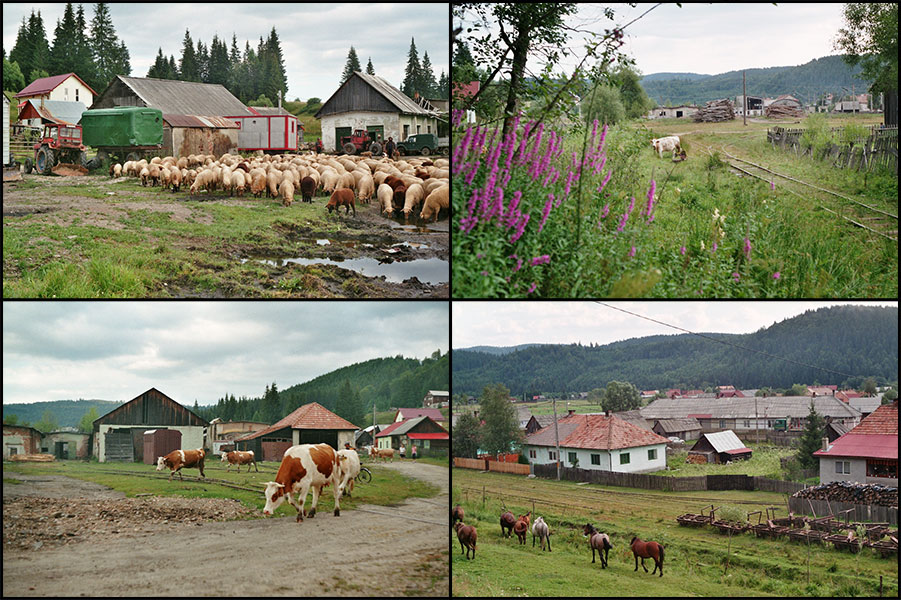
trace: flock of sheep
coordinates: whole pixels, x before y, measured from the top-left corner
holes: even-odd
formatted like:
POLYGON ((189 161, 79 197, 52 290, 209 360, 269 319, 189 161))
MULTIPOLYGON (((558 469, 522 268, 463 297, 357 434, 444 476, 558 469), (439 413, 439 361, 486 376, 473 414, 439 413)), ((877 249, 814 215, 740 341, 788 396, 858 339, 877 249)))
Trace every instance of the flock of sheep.
POLYGON ((346 214, 355 209, 355 202, 368 203, 376 196, 382 214, 390 217, 401 212, 407 219, 418 210, 420 218, 437 220, 440 209, 449 210, 449 163, 447 158, 393 160, 388 158, 376 159, 369 156, 306 154, 264 155, 247 158, 226 153, 217 159, 214 155, 194 154, 176 159, 171 156, 125 162, 110 166, 110 177, 128 176, 140 178, 142 185, 161 186, 175 192, 184 187, 189 189, 192 196, 226 190, 231 195, 243 196, 247 191, 259 198, 264 192, 268 197, 281 199, 285 206, 291 206, 297 189, 303 200, 310 203, 317 194, 329 194, 328 211, 346 205, 346 214))

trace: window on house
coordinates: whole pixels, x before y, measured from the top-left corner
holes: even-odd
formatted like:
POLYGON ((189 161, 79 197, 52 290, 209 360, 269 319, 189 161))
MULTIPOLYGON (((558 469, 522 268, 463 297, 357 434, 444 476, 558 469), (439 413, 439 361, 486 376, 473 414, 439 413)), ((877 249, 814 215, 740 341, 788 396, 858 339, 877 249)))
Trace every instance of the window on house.
POLYGON ((549 459, 552 460, 557 460, 557 455, 556 451, 550 450, 548 451, 549 459))
POLYGON ((725 420, 720 420, 719 422, 719 426, 722 430, 723 429, 726 427, 725 420))
POLYGON ((745 429, 749 429, 750 427, 750 421, 748 420, 744 420, 744 427, 745 429))
POLYGON ((630 454, 628 453, 622 453, 619 456, 621 466, 622 465, 631 463, 630 462, 630 454))
POLYGON ((572 464, 576 462, 577 458, 576 452, 568 452, 568 458, 570 463, 572 464))
POLYGON ((594 465, 600 465, 600 455, 598 454, 591 454, 591 464, 594 465))
POLYGON ((537 458, 537 455, 536 450, 532 449, 530 449, 529 452, 529 458, 533 459, 537 458))
POLYGON ((652 461, 657 459, 657 449, 649 449, 648 452, 648 461, 652 461))
POLYGON ((850 461, 836 461, 836 474, 850 474, 850 461))
POLYGON ((877 477, 898 478, 898 465, 897 460, 875 459, 867 459, 867 477, 877 477))
POLYGON ((77 87, 75 90, 75 100, 76 102, 79 101, 79 90, 77 87))

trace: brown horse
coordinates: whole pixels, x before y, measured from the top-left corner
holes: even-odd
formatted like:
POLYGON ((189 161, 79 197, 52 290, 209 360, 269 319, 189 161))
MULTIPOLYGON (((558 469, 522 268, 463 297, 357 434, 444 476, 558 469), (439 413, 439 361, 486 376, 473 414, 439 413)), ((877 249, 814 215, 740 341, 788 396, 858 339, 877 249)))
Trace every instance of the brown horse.
POLYGON ((595 550, 600 559, 602 568, 608 567, 608 558, 609 550, 613 547, 607 534, 598 532, 594 526, 590 524, 586 524, 583 528, 583 535, 589 537, 589 545, 592 551, 592 563, 595 563, 595 550))
POLYGON ((513 530, 519 539, 519 544, 525 545, 526 535, 529 528, 531 517, 531 511, 530 511, 524 515, 520 515, 519 519, 514 524, 513 530))
POLYGON ((477 533, 475 527, 466 525, 462 521, 455 523, 454 527, 457 533, 461 546, 461 554, 464 548, 467 559, 469 558, 470 549, 472 552, 472 557, 474 560, 475 554, 477 537, 477 533))
POLYGON ((654 541, 645 542, 634 536, 630 544, 635 560, 635 572, 638 568, 638 559, 641 558, 641 565, 647 574, 648 571, 644 563, 644 558, 653 558, 655 562, 655 566, 654 571, 650 573, 653 575, 659 567, 660 572, 659 576, 662 577, 663 573, 662 574, 664 555, 664 550, 663 546, 654 541))
POLYGON ((462 507, 458 504, 452 509, 451 514, 451 527, 453 527, 457 521, 463 521, 464 515, 464 511, 462 507))
POLYGON ((506 511, 501 515, 500 520, 500 524, 502 532, 502 537, 509 537, 512 533, 514 525, 516 520, 512 512, 506 511))

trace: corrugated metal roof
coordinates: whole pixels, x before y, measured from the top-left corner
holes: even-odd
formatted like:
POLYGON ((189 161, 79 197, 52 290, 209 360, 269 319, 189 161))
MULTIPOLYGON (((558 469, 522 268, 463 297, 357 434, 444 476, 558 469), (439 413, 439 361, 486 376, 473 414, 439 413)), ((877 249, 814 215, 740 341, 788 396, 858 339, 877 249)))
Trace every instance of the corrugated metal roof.
POLYGON ((727 452, 731 450, 747 450, 744 444, 736 435, 733 431, 729 430, 715 433, 706 433, 701 436, 705 437, 717 452, 727 452))
POLYGON ((434 408, 401 408, 396 411, 395 416, 396 420, 398 412, 406 419, 411 419, 423 416, 430 416, 434 421, 446 420, 440 411, 440 409, 434 408))
POLYGON ((160 109, 164 114, 180 115, 253 116, 249 110, 222 85, 148 78, 125 77, 120 75, 118 78, 149 106, 160 109))
POLYGON ((399 421, 393 423, 380 431, 380 432, 376 434, 376 438, 388 436, 402 425, 404 424, 404 421, 399 421))
POLYGON ((46 100, 43 103, 45 108, 41 109, 41 100, 29 99, 27 101, 41 117, 56 122, 61 122, 72 124, 77 124, 81 118, 82 113, 87 109, 82 102, 54 101, 46 100))
POLYGON ((449 439, 449 433, 408 433, 407 437, 414 440, 430 440, 449 439))
POLYGON ((836 439, 827 451, 819 450, 813 453, 814 456, 823 457, 834 457, 898 459, 898 435, 857 434, 852 431, 836 439))
POLYGON ((687 431, 700 430, 701 426, 696 418, 677 418, 673 419, 661 419, 657 421, 661 428, 666 433, 680 432, 687 431))
POLYGON ((378 76, 371 75, 361 72, 353 73, 358 76, 375 89, 383 96, 403 113, 418 114, 433 116, 437 116, 437 111, 429 111, 419 105, 385 80, 378 76))
POLYGON ((881 403, 881 398, 875 397, 871 398, 863 397, 850 397, 847 403, 852 407, 863 412, 872 413, 880 407, 881 403))
POLYGON ((248 108, 262 116, 294 116, 288 111, 283 107, 266 107, 250 106, 248 108))
POLYGON ((812 400, 816 411, 821 416, 830 416, 834 418, 860 418, 861 412, 832 396, 822 396, 813 398, 806 396, 786 397, 729 398, 713 399, 678 399, 661 398, 639 410, 646 419, 660 419, 686 417, 690 415, 700 417, 726 419, 755 417, 755 399, 757 404, 757 413, 758 417, 805 418, 809 412, 809 406, 812 400))
POLYGON ((185 115, 169 114, 163 113, 163 119, 173 127, 219 128, 236 129, 240 127, 233 121, 223 117, 194 115, 185 115))

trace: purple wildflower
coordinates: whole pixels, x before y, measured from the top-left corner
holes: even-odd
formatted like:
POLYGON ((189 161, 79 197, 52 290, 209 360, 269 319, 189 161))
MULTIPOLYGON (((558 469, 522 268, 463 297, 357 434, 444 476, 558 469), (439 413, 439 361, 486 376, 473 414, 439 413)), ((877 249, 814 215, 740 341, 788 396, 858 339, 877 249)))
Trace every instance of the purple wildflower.
POLYGON ((550 255, 541 255, 543 256, 534 257, 530 262, 530 266, 538 266, 544 264, 550 263, 550 255))
POLYGON ((774 180, 770 182, 771 191, 774 191, 775 189, 775 184, 774 180))
POLYGON ((718 244, 715 240, 712 247, 711 253, 715 253, 717 251, 718 247, 718 244))
POLYGON ((686 252, 686 248, 684 245, 680 247, 680 254, 684 256, 686 252))
POLYGON ((743 250, 745 254, 747 260, 750 260, 751 250, 751 245, 750 241, 748 237, 747 236, 744 240, 744 246, 743 250))
POLYGON ((628 254, 628 257, 631 258, 635 256, 636 252, 636 247, 633 245, 630 250, 628 254))
POLYGON ((530 287, 527 291, 526 293, 529 294, 533 293, 537 288, 537 282, 533 282, 530 287))
POLYGON ((733 272, 732 276, 735 283, 738 283, 740 280, 740 274, 737 272, 733 272))
POLYGON ((602 210, 600 217, 602 219, 606 218, 606 216, 608 216, 610 208, 610 203, 606 204, 602 210))
POLYGON ((538 231, 540 233, 549 215, 554 199, 554 194, 549 192, 548 196, 548 200, 545 205, 542 216, 538 231))
POLYGON ((781 275, 779 271, 776 271, 773 275, 773 279, 776 280, 780 279, 781 275))

